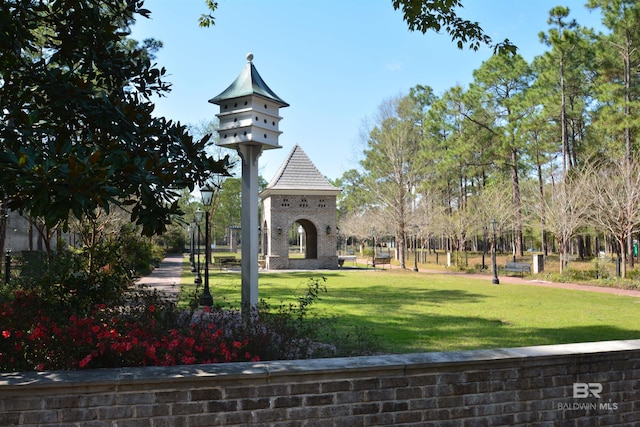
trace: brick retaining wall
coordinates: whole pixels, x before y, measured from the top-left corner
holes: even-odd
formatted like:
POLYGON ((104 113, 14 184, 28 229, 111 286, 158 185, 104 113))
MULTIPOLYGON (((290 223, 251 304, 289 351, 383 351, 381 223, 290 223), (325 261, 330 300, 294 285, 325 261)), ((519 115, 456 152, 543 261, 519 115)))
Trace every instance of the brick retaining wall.
POLYGON ((133 427, 186 426, 372 426, 376 425, 433 426, 562 425, 572 426, 593 425, 640 425, 640 340, 629 340, 504 349, 274 362, 140 368, 0 374, 0 426, 129 426, 133 427))

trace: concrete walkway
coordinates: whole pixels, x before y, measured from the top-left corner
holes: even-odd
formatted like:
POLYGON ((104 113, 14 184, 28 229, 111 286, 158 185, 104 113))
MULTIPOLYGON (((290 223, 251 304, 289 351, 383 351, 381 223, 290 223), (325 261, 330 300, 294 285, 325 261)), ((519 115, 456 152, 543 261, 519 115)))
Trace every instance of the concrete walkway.
MULTIPOLYGON (((595 286, 571 283, 562 283, 545 281, 540 279, 534 279, 526 277, 499 275, 499 283, 504 284, 531 285, 585 291, 635 297, 640 298, 640 290, 621 289, 619 288, 595 286)), ((457 276, 483 280, 492 280, 494 275, 490 274, 467 273, 456 271, 428 270, 419 270, 420 273, 431 274, 453 275, 457 276)), ((398 269, 401 267, 393 264, 389 268, 388 264, 385 268, 398 269)), ((366 263, 366 260, 359 260, 358 262, 366 263)), ((412 270, 413 264, 407 268, 412 270)), ((376 270, 382 271, 381 268, 376 270)))
POLYGON ((183 258, 183 254, 170 254, 161 262, 159 267, 155 268, 148 276, 143 277, 138 280, 138 283, 143 284, 156 289, 165 293, 174 301, 176 301, 180 290, 180 283, 182 271, 183 258))

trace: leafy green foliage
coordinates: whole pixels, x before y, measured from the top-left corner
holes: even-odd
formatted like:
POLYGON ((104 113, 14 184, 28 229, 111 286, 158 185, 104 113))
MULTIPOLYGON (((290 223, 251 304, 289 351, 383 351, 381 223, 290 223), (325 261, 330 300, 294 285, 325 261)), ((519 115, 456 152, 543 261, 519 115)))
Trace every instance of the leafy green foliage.
POLYGON ((211 0, 204 0, 209 10, 209 13, 201 15, 199 19, 199 25, 202 27, 209 27, 215 25, 215 18, 213 14, 218 6, 218 2, 211 0))
POLYGON ((128 27, 137 16, 148 17, 150 12, 142 7, 144 1, 88 0, 71 0, 35 3, 12 0, 0 4, 0 78, 3 83, 0 87, 0 136, 4 149, 0 151, 0 166, 4 173, 0 188, 0 199, 7 200, 7 207, 44 219, 49 229, 60 223, 67 225, 71 213, 74 217, 93 216, 96 209, 109 210, 109 202, 125 207, 146 236, 162 233, 174 214, 181 213, 175 198, 175 188, 194 188, 215 173, 226 173, 227 159, 215 160, 205 154, 210 135, 194 141, 184 126, 153 114, 152 96, 164 96, 171 87, 164 79, 166 70, 151 63, 147 49, 127 42, 128 27))
POLYGON ((325 284, 327 278, 323 277, 320 279, 315 278, 311 277, 307 283, 307 289, 306 293, 298 298, 298 304, 297 313, 298 311, 297 317, 301 319, 305 316, 308 311, 308 308, 315 302, 320 300, 320 293, 327 293, 327 288, 325 284))
POLYGON ((212 215, 211 222, 214 227, 213 233, 214 241, 219 241, 229 236, 227 227, 234 225, 239 225, 241 220, 241 208, 242 204, 241 197, 241 182, 240 178, 230 177, 224 180, 221 184, 215 200, 215 210, 212 215))
POLYGON ((472 50, 477 51, 481 45, 488 45, 493 47, 494 53, 509 54, 515 54, 518 48, 507 39, 494 45, 492 39, 483 30, 478 23, 463 19, 458 16, 455 9, 464 7, 461 0, 393 0, 392 3, 395 10, 402 9, 403 17, 411 31, 419 31, 425 33, 430 30, 437 32, 444 30, 456 44, 459 49, 463 49, 466 43, 472 50))
POLYGON ((595 114, 594 127, 599 132, 598 139, 609 145, 602 150, 616 150, 623 154, 626 160, 636 157, 640 146, 636 136, 640 128, 638 113, 640 109, 640 79, 636 71, 640 65, 640 25, 640 5, 634 0, 589 0, 586 6, 592 9, 600 9, 602 13, 602 23, 611 30, 609 34, 600 34, 596 42, 596 61, 599 65, 594 87, 597 98, 601 101, 595 114))
POLYGON ((114 307, 124 304, 128 298, 136 277, 150 272, 154 254, 150 240, 137 236, 132 232, 125 232, 116 239, 97 244, 90 250, 77 250, 71 249, 59 251, 47 258, 30 256, 23 258, 20 277, 11 281, 10 289, 27 289, 36 290, 46 300, 53 311, 87 314, 98 303, 114 307))

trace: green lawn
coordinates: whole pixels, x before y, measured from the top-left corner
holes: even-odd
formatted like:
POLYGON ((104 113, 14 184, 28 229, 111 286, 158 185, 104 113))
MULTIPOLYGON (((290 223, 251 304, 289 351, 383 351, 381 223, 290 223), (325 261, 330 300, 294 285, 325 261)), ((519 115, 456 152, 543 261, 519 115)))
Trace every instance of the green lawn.
MULTIPOLYGON (((380 352, 399 353, 505 347, 640 338, 640 298, 625 297, 598 293, 548 288, 531 285, 492 285, 490 280, 479 280, 470 278, 396 270, 337 270, 318 273, 315 277, 325 276, 328 291, 312 309, 320 316, 336 316, 338 327, 345 332, 357 326, 376 336, 380 352)), ((306 282, 313 272, 260 273, 260 296, 274 305, 284 302, 293 302, 306 291, 306 282)), ((214 302, 239 307, 241 279, 239 273, 220 272, 214 269, 209 275, 214 302)), ((183 290, 188 294, 193 292, 193 276, 184 263, 183 290)))

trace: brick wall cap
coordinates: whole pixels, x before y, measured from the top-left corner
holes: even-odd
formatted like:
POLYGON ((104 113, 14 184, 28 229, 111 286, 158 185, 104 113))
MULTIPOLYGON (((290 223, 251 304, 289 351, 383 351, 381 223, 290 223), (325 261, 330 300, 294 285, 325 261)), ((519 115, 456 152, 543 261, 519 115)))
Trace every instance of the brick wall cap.
POLYGON ((0 373, 0 387, 7 388, 48 387, 59 387, 63 384, 76 385, 84 383, 105 384, 123 384, 137 382, 171 382, 179 378, 188 378, 192 380, 229 379, 248 377, 262 377, 267 378, 301 373, 316 374, 346 371, 365 371, 380 367, 404 369, 431 365, 435 368, 445 365, 471 364, 475 363, 482 364, 493 361, 547 357, 552 358, 581 354, 633 351, 640 350, 640 339, 578 343, 512 348, 505 348, 451 352, 441 352, 385 355, 284 361, 254 362, 246 362, 200 365, 186 365, 170 367, 140 367, 70 371, 55 371, 8 373, 0 373))

